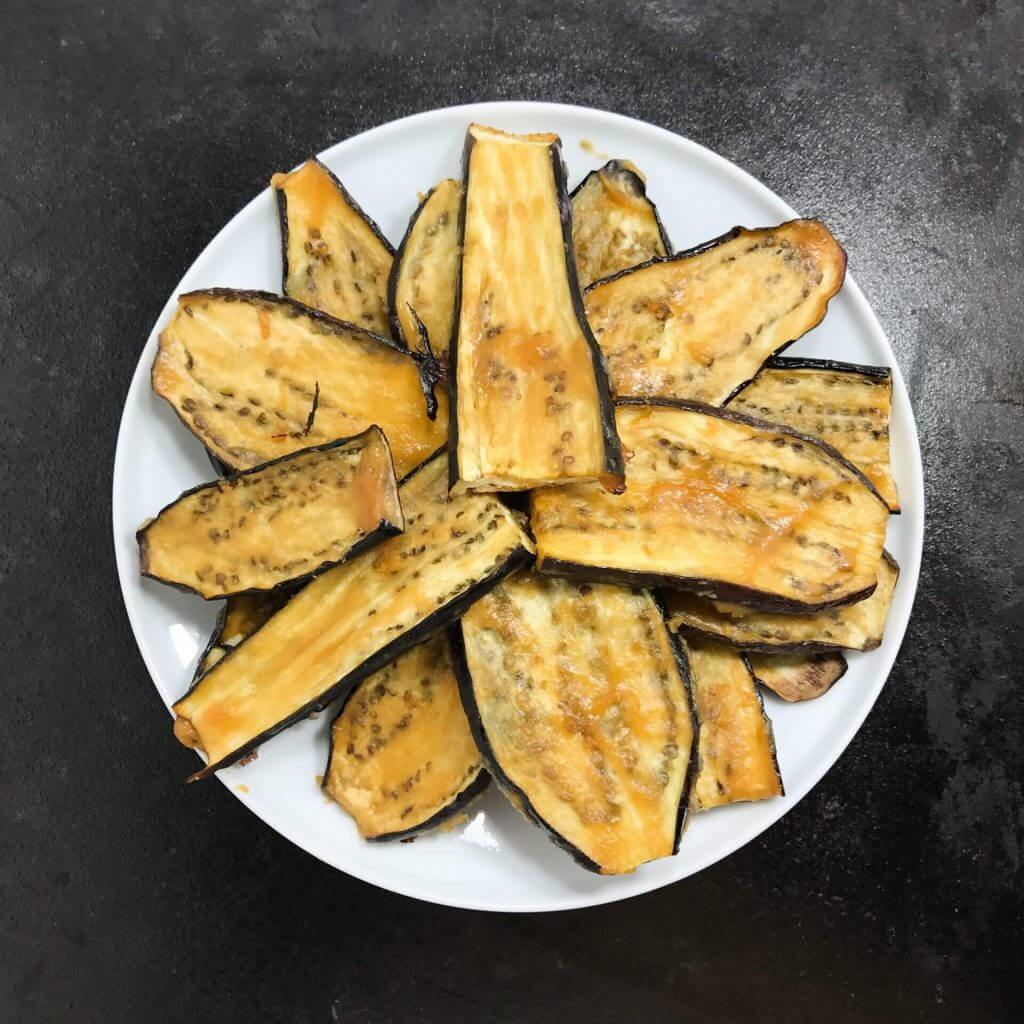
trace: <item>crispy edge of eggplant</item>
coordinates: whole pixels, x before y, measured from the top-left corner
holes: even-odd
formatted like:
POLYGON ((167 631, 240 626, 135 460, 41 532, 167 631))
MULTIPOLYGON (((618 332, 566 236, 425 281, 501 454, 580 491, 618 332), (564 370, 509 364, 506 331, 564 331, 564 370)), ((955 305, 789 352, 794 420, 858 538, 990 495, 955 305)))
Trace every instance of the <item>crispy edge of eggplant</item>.
MULTIPOLYGON (((810 653, 800 659, 800 663, 789 667, 790 677, 796 677, 798 686, 801 673, 808 673, 812 676, 816 674, 812 666, 827 665, 823 680, 816 683, 817 691, 806 695, 797 695, 796 691, 757 673, 758 652, 746 651, 743 656, 751 673, 758 684, 768 689, 781 699, 791 703, 803 702, 821 697, 845 675, 849 667, 846 659, 840 651, 831 651, 810 653)), ((776 652, 779 657, 794 657, 783 652, 776 652)))
MULTIPOLYGON (((461 621, 451 625, 449 634, 453 668, 471 731, 488 772, 516 809, 545 834, 553 844, 570 855, 579 866, 593 873, 603 874, 600 866, 559 832, 552 828, 536 810, 525 792, 514 783, 502 769, 485 729, 477 702, 467 659, 461 621)), ((678 853, 682 835, 690 813, 690 799, 693 783, 698 770, 699 722, 696 714, 691 671, 684 644, 668 626, 664 608, 657 596, 650 594, 665 626, 669 645, 678 668, 686 695, 692 734, 691 747, 675 823, 672 856, 678 853)))
MULTIPOLYGON (((694 591, 717 600, 742 604, 759 611, 787 614, 809 614, 856 603, 870 596, 877 587, 877 581, 864 589, 842 599, 811 604, 803 604, 736 584, 727 584, 707 578, 685 578, 667 574, 592 566, 549 557, 537 560, 537 572, 590 582, 607 582, 638 588, 664 588, 694 591)), ((839 452, 827 443, 786 426, 761 420, 721 408, 685 399, 655 398, 621 398, 616 400, 616 407, 664 407, 696 412, 743 425, 785 434, 819 449, 858 478, 877 500, 888 510, 888 505, 868 478, 839 452)))
POLYGON ((393 478, 394 468, 389 446, 380 428, 373 425, 355 435, 295 451, 248 469, 230 472, 220 480, 204 482, 185 490, 136 530, 136 541, 139 547, 140 563, 140 575, 185 593, 196 595, 208 601, 247 595, 258 595, 288 591, 353 557, 366 551, 386 539, 403 532, 404 524, 400 504, 397 500, 397 478, 392 485, 395 490, 399 516, 402 520, 399 524, 385 518, 380 521, 377 527, 354 544, 341 558, 322 562, 306 573, 286 579, 267 589, 248 588, 232 592, 207 596, 186 584, 169 580, 147 571, 145 567, 148 551, 147 532, 161 514, 182 500, 196 493, 225 483, 230 485, 239 479, 265 470, 279 464, 313 452, 323 452, 347 445, 376 431, 383 437, 393 478))
MULTIPOLYGON (((561 140, 549 143, 548 148, 561 227, 563 257, 574 314, 588 348, 595 378, 604 453, 602 475, 607 478, 606 488, 618 494, 625 488, 625 466, 624 455, 615 425, 614 402, 604 357, 587 320, 575 265, 571 225, 572 208, 566 185, 566 168, 561 156, 561 140)), ((462 299, 462 262, 464 258, 466 208, 469 189, 469 163, 475 139, 471 132, 467 130, 462 159, 462 196, 459 208, 458 234, 460 258, 456 284, 452 335, 449 348, 449 489, 459 482, 458 454, 459 432, 457 397, 457 367, 462 299)))

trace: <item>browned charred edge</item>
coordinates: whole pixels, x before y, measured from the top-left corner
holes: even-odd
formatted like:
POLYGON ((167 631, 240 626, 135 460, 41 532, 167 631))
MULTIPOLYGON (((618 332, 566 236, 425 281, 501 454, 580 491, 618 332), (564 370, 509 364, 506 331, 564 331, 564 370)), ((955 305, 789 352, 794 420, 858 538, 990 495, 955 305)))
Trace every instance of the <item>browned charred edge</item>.
MULTIPOLYGON (((758 685, 767 689, 789 703, 793 702, 778 694, 773 686, 758 676, 754 667, 747 655, 749 653, 757 653, 746 647, 743 649, 743 658, 748 670, 758 685)), ((831 651, 812 652, 821 655, 828 655, 838 658, 841 663, 841 667, 838 673, 826 689, 817 696, 822 696, 844 676, 848 670, 849 666, 847 661, 840 650, 829 650, 831 651)), ((783 654, 782 650, 776 653, 783 654)))
POLYGON ((241 478, 267 469, 275 465, 315 452, 324 452, 353 443, 380 428, 371 426, 357 435, 298 450, 248 469, 229 473, 220 480, 202 483, 186 490, 166 505, 135 534, 140 550, 140 574, 177 590, 202 597, 206 601, 253 594, 265 594, 290 590, 353 557, 364 552, 384 540, 403 532, 405 526, 393 523, 386 518, 380 520, 376 528, 358 541, 339 559, 324 561, 306 573, 287 579, 267 589, 251 588, 209 596, 185 584, 168 580, 148 571, 148 530, 164 512, 184 499, 202 490, 218 487, 223 483, 231 484, 241 478))
MULTIPOLYGON (((565 165, 562 160, 560 140, 548 146, 561 225, 563 256, 575 317, 589 349, 595 378, 601 424, 604 455, 603 474, 616 494, 625 488, 625 463, 615 424, 614 405, 603 354, 591 330, 585 314, 576 268, 572 239, 572 209, 567 190, 565 165)), ((449 349, 450 436, 449 457, 449 488, 455 486, 459 479, 458 458, 457 363, 459 327, 462 296, 461 256, 456 285, 453 331, 449 349)), ((465 215, 469 186, 470 159, 474 138, 468 131, 463 154, 463 192, 460 205, 459 234, 460 253, 464 254, 465 237, 465 215)))
POLYGON ((225 601, 218 613, 213 629, 205 646, 199 656, 193 676, 192 682, 193 686, 202 674, 205 661, 214 648, 220 646, 219 642, 225 625, 227 612, 227 602, 225 601))
POLYGON ((437 189, 436 184, 426 194, 416 207, 409 220, 406 230, 396 251, 389 276, 387 291, 387 300, 389 321, 393 338, 399 344, 409 349, 413 348, 404 334, 396 307, 397 299, 397 290, 407 247, 417 222, 427 204, 437 189))
POLYGON ((288 252, 289 236, 287 205, 287 198, 284 190, 272 187, 276 200, 281 243, 281 262, 282 266, 281 289, 282 294, 287 294, 287 283, 289 272, 288 252))
POLYGON ((602 173, 624 180, 628 181, 634 193, 645 200, 654 216, 662 244, 667 255, 672 253, 672 245, 666 230, 663 224, 657 207, 647 194, 645 181, 634 171, 626 167, 619 159, 613 159, 608 161, 600 168, 591 171, 579 182, 569 195, 569 199, 573 200, 591 178, 602 173))

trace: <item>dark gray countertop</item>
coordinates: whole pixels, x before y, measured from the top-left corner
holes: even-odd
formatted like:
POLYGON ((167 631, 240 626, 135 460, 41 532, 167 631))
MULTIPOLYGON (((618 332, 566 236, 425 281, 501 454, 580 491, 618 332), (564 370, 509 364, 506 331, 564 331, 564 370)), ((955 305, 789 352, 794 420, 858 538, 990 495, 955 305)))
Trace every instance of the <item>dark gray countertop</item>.
POLYGON ((7 0, 0 17, 0 570, 0 1019, 7 1021, 830 1021, 1020 1021, 1024 734, 1022 614, 1024 150, 1024 7, 1018 2, 629 3, 254 3, 40 4, 7 0), (621 905, 557 916, 499 917, 445 910, 396 897, 341 875, 283 841, 218 786, 181 786, 193 757, 175 744, 131 637, 114 573, 108 517, 114 436, 130 375, 152 322, 181 275, 219 226, 265 184, 267 173, 373 124, 430 107, 494 97, 558 100, 619 110, 685 134, 735 160, 805 213, 825 216, 849 250, 851 267, 894 343, 914 400, 926 463, 929 524, 920 593, 904 648, 878 706, 836 767, 787 818, 737 854, 689 881, 621 905))

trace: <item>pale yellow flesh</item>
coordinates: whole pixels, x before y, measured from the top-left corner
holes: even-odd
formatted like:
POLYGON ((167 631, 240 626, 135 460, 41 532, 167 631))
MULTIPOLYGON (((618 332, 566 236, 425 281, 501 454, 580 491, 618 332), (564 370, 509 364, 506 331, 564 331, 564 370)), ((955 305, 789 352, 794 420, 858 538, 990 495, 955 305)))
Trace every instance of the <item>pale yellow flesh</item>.
POLYGON ((448 807, 478 776, 483 767, 462 706, 446 637, 442 634, 410 650, 360 684, 332 725, 331 755, 324 781, 324 790, 352 816, 362 837, 372 838, 416 828, 448 807))
POLYGON ((287 595, 280 592, 238 595, 227 599, 223 617, 219 618, 207 650, 197 668, 196 677, 206 672, 227 653, 264 624, 286 601, 287 595))
POLYGON ((211 763, 219 762, 327 693, 332 686, 386 646, 498 569, 530 543, 508 510, 490 497, 469 495, 449 500, 446 484, 446 460, 442 454, 403 483, 400 493, 407 531, 316 578, 233 653, 218 663, 174 709, 182 723, 175 731, 205 751, 211 763))
POLYGON ((546 558, 604 569, 642 572, 748 588, 777 600, 812 606, 843 600, 874 585, 887 523, 887 508, 859 476, 818 447, 771 428, 731 422, 713 414, 661 406, 619 406, 616 418, 626 457, 626 493, 610 495, 593 484, 541 490, 532 494, 531 519, 541 566, 546 558))
POLYGON ((308 451, 230 481, 220 480, 182 498, 164 510, 146 527, 139 544, 143 571, 163 581, 189 587, 208 599, 248 590, 268 590, 308 574, 325 563, 342 561, 356 544, 388 522, 401 529, 402 519, 394 472, 383 432, 375 428, 350 443, 323 450, 308 451))
POLYGON ((481 721, 499 767, 548 825, 608 874, 634 871, 640 864, 673 853, 680 804, 688 770, 693 735, 687 694, 660 612, 648 592, 604 585, 579 585, 520 572, 476 603, 461 620, 467 660, 481 721))
POLYGON ((703 810, 735 802, 757 800, 781 795, 782 787, 774 757, 770 725, 765 715, 754 681, 740 653, 724 646, 701 640, 688 640, 692 691, 699 726, 698 769, 689 804, 693 810, 703 810))
POLYGON ((551 152, 556 136, 512 136, 473 124, 468 169, 456 364, 458 435, 457 451, 458 487, 482 490, 521 490, 545 484, 598 478, 604 470, 605 458, 597 380, 584 329, 576 317, 567 266, 551 152))
POLYGON ((728 602, 710 601, 694 595, 675 592, 664 593, 671 626, 674 630, 694 630, 719 638, 735 645, 782 649, 807 645, 867 651, 880 646, 899 571, 895 563, 884 557, 878 567, 877 586, 872 595, 862 601, 812 614, 777 614, 761 612, 728 602))
POLYGON ((817 324, 824 316, 829 299, 840 289, 845 273, 846 255, 825 227, 817 221, 800 220, 767 229, 741 230, 739 236, 695 255, 660 262, 596 285, 585 294, 586 315, 606 359, 613 393, 617 396, 684 398, 719 406, 739 385, 753 377, 767 357, 817 324))
POLYGON ((353 207, 326 169, 311 159, 293 172, 273 175, 271 185, 285 194, 288 233, 286 295, 338 318, 385 335, 389 333, 387 310, 387 284, 393 258, 390 250, 378 237, 358 210, 353 207))
POLYGON ((870 375, 824 369, 771 367, 761 370, 753 382, 728 403, 730 409, 789 426, 822 440, 835 448, 861 470, 873 484, 894 512, 899 511, 899 499, 890 467, 891 378, 877 378, 870 375))
POLYGON ((447 361, 454 317, 455 295, 459 258, 458 224, 462 193, 461 183, 453 179, 445 179, 433 190, 418 213, 412 229, 403 246, 395 291, 395 310, 405 342, 410 349, 421 350, 423 346, 418 325, 412 311, 418 315, 427 331, 433 352, 440 361, 447 361))
MULTIPOLYGON (((654 207, 628 174, 611 171, 606 167, 589 175, 572 199, 573 214, 572 237, 579 284, 583 289, 597 280, 655 257, 667 255, 654 207)), ((626 161, 619 161, 622 167, 639 175, 634 166, 626 161)))
POLYGON ((430 421, 415 361, 407 354, 346 326, 317 321, 292 305, 268 299, 199 293, 182 296, 177 310, 162 334, 152 372, 152 389, 171 404, 186 425, 214 455, 232 469, 246 469, 297 450, 363 432, 369 425, 378 424, 388 438, 397 476, 401 478, 446 442, 448 418, 447 395, 439 391, 437 419, 430 421), (317 387, 320 395, 311 427, 307 428, 317 387))
POLYGON ((838 652, 828 652, 812 654, 767 654, 751 652, 746 657, 757 682, 772 690, 779 697, 790 702, 800 702, 817 698, 827 692, 846 670, 846 659, 838 652))

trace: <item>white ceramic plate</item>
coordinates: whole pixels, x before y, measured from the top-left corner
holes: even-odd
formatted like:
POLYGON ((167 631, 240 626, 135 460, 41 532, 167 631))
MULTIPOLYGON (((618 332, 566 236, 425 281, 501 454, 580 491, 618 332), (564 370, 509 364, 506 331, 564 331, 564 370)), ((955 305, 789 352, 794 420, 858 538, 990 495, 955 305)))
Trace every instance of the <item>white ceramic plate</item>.
MULTIPOLYGON (((324 770, 329 714, 294 727, 263 746, 255 763, 222 771, 217 775, 234 795, 284 837, 338 869, 393 891, 451 906, 500 911, 537 911, 575 908, 623 899, 683 879, 732 853, 774 823, 816 784, 846 747, 872 707, 888 675, 905 632, 918 580, 923 532, 922 468, 916 430, 904 382, 890 345, 855 282, 849 277, 823 323, 788 353, 886 365, 894 368, 893 467, 905 512, 889 521, 888 546, 903 567, 881 649, 852 657, 846 678, 823 698, 795 707, 768 697, 787 796, 691 816, 678 856, 646 865, 629 877, 601 878, 583 871, 526 821, 493 789, 473 808, 467 825, 408 844, 367 844, 360 840, 350 819, 321 795, 314 778, 324 770)), ((726 159, 667 131, 605 111, 546 104, 496 102, 433 111, 386 124, 334 146, 320 155, 393 241, 400 240, 417 197, 443 177, 457 175, 466 125, 475 120, 516 132, 555 131, 561 136, 571 184, 610 156, 630 158, 647 174, 649 191, 677 248, 687 248, 739 224, 754 227, 778 222, 797 215, 784 201, 726 159)), ((203 251, 169 299, 145 345, 126 400, 117 446, 113 482, 113 530, 120 581, 136 641, 162 700, 168 707, 186 690, 216 617, 217 607, 139 577, 134 532, 140 523, 185 489, 212 476, 204 451, 148 386, 159 331, 170 317, 178 292, 215 285, 280 290, 281 268, 276 206, 268 188, 237 214, 203 251)), ((281 168, 275 154, 267 154, 266 176, 281 168)), ((151 708, 142 700, 136 713, 149 715, 151 708)), ((133 770, 154 771, 152 762, 133 770)))

